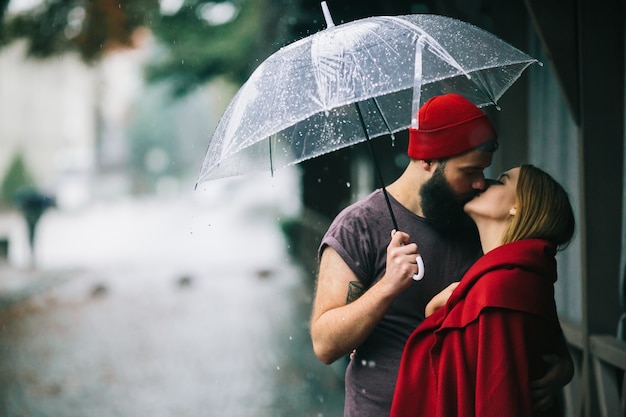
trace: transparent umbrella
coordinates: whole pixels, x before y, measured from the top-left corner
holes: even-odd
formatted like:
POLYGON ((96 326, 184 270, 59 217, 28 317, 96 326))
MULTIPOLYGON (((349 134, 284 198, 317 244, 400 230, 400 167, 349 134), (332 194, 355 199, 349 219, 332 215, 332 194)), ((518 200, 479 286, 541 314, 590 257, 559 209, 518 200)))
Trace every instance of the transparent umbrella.
MULTIPOLYGON (((392 135, 411 126, 418 128, 416 114, 420 106, 433 96, 448 93, 461 94, 479 107, 493 105, 530 65, 538 61, 486 31, 467 23, 452 18, 427 14, 371 17, 335 26, 325 4, 321 2, 328 28, 284 47, 261 63, 234 97, 221 118, 210 142, 196 186, 207 180, 264 170, 271 171, 383 135, 392 135)), ((394 228, 398 229, 384 185, 384 180, 380 178, 394 228)), ((379 178, 380 169, 374 158, 379 178)))
POLYGON ((269 171, 337 150, 368 139, 401 131, 416 123, 413 118, 422 103, 436 95, 453 92, 462 95, 480 107, 494 105, 529 65, 538 61, 488 32, 459 20, 436 15, 416 15, 371 17, 335 26, 327 15, 328 28, 282 48, 261 63, 231 101, 212 136, 197 182, 262 170, 269 171))

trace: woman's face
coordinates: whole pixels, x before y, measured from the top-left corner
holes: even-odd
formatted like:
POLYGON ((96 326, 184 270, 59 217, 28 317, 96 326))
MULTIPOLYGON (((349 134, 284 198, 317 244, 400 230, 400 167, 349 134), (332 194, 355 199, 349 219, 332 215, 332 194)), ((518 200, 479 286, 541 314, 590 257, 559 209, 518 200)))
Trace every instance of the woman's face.
POLYGON ((500 220, 507 220, 511 215, 515 214, 516 208, 516 189, 520 168, 518 167, 505 172, 483 192, 465 204, 464 210, 472 219, 476 220, 481 218, 485 219, 500 220))

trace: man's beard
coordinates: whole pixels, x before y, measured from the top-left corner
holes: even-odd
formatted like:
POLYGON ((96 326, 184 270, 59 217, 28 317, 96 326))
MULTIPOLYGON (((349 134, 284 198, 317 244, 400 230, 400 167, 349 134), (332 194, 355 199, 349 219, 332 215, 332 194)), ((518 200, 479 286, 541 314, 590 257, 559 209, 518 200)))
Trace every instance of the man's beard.
POLYGON ((425 183, 421 188, 420 193, 423 215, 434 228, 441 233, 446 235, 461 236, 471 232, 475 232, 475 226, 473 222, 463 209, 464 204, 475 196, 478 192, 473 192, 463 196, 457 196, 446 179, 443 173, 443 169, 440 165, 433 174, 432 178, 425 183))

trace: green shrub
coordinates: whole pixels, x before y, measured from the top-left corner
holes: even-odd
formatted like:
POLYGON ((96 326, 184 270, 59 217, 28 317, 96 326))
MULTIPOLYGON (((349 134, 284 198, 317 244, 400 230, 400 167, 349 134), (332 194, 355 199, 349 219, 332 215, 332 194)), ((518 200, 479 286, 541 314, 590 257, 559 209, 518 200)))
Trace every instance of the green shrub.
POLYGON ((12 161, 0 186, 0 206, 15 206, 15 198, 19 191, 26 189, 34 188, 35 182, 32 175, 28 169, 23 156, 21 152, 17 152, 12 161))

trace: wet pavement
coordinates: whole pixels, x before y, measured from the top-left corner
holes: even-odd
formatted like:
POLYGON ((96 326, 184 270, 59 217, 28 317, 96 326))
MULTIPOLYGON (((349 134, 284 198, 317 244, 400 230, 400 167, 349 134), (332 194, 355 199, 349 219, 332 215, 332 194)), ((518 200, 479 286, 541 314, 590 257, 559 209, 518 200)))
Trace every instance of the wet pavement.
POLYGON ((312 295, 312 277, 288 255, 288 243, 280 231, 280 219, 290 214, 289 200, 280 200, 290 191, 278 179, 261 186, 238 180, 219 186, 228 188, 228 202, 214 198, 222 193, 210 188, 190 196, 166 199, 123 200, 71 213, 52 211, 43 218, 39 230, 36 268, 0 266, 0 415, 9 417, 172 416, 341 416, 343 399, 342 364, 326 367, 313 356, 307 325, 312 295))

